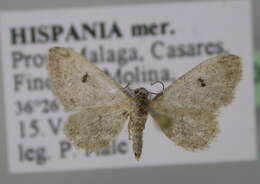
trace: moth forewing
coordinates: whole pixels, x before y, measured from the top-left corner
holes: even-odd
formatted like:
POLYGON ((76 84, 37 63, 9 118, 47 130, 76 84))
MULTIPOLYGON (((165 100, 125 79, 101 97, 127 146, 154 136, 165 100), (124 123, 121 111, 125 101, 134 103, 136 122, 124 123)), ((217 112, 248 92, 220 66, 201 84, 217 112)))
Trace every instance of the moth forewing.
POLYGON ((58 47, 54 47, 49 49, 48 60, 47 66, 49 74, 51 85, 51 90, 53 91, 54 95, 58 97, 61 102, 67 111, 76 110, 88 107, 93 107, 106 106, 118 104, 123 103, 127 99, 129 99, 129 97, 125 91, 112 79, 102 71, 83 57, 71 49, 67 48, 58 47))
POLYGON ((235 88, 241 78, 242 71, 240 57, 227 54, 211 58, 203 62, 184 75, 174 82, 161 93, 156 96, 153 100, 149 101, 148 98, 150 92, 143 88, 132 90, 133 96, 120 86, 108 76, 94 65, 78 54, 71 49, 59 47, 54 47, 49 50, 48 61, 48 68, 51 84, 52 91, 56 95, 67 110, 78 111, 69 117, 64 128, 66 136, 73 142, 76 147, 82 148, 92 151, 96 151, 108 145, 121 131, 125 123, 129 118, 128 130, 133 142, 133 150, 137 160, 141 157, 143 141, 142 139, 148 112, 150 113, 166 136, 178 145, 190 150, 200 149, 206 147, 211 140, 218 134, 218 126, 216 118, 217 111, 222 106, 227 105, 233 100, 235 88))
POLYGON ((164 90, 164 92, 155 97, 149 105, 156 111, 151 114, 162 129, 166 136, 168 137, 177 144, 187 149, 192 149, 192 150, 206 147, 211 140, 215 137, 218 132, 218 126, 216 116, 218 109, 222 106, 228 105, 233 100, 235 88, 236 87, 241 78, 242 71, 241 64, 241 60, 238 56, 232 55, 223 55, 211 58, 203 62, 181 77, 164 90))
POLYGON ((160 94, 156 97, 154 99, 150 105, 153 106, 160 103, 173 105, 179 107, 195 108, 213 111, 215 111, 220 107, 228 104, 233 100, 235 88, 240 80, 241 80, 242 70, 241 58, 237 56, 224 54, 219 56, 214 57, 207 60, 198 65, 175 81, 160 94))
POLYGON ((102 71, 77 53, 71 49, 59 47, 54 47, 49 50, 47 67, 51 83, 51 88, 54 94, 61 102, 64 106, 65 110, 78 112, 69 117, 64 128, 66 136, 73 142, 76 147, 84 148, 90 151, 96 151, 108 145, 120 132, 132 109, 132 100, 125 90, 102 71))

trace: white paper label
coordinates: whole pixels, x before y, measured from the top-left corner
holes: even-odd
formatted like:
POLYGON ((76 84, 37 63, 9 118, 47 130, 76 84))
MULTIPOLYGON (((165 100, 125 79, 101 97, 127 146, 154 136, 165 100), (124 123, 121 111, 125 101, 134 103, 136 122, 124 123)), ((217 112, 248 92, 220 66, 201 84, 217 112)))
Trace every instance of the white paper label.
POLYGON ((253 94, 251 11, 249 1, 230 1, 228 2, 204 2, 169 4, 170 3, 135 6, 80 9, 67 9, 19 12, 6 12, 1 15, 1 37, 2 69, 4 81, 5 106, 9 169, 11 173, 68 170, 128 167, 177 164, 251 160, 256 159, 255 129, 255 121, 253 94), (243 57, 243 77, 237 89, 233 103, 227 107, 221 109, 218 117, 221 132, 208 149, 196 152, 189 152, 177 146, 164 135, 155 125, 153 120, 149 117, 144 134, 144 146, 141 160, 137 163, 132 152, 132 143, 128 141, 127 126, 117 139, 107 149, 91 154, 83 150, 75 150, 63 134, 63 124, 68 114, 64 113, 62 105, 54 97, 49 89, 46 67, 47 48, 55 46, 71 47, 85 56, 95 64, 106 72, 122 85, 130 82, 132 88, 143 86, 152 91, 160 91, 160 85, 150 86, 150 82, 158 80, 164 81, 166 85, 191 69, 205 59, 227 51, 243 57))

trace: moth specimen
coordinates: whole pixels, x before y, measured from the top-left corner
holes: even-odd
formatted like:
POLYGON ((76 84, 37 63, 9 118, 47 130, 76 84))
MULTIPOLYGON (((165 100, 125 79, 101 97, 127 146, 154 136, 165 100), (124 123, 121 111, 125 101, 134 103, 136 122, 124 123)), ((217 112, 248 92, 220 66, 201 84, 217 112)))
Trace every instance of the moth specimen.
POLYGON ((235 88, 240 80, 242 71, 240 58, 238 56, 227 54, 211 58, 203 62, 175 81, 164 90, 151 99, 151 93, 144 88, 132 89, 123 88, 102 71, 83 57, 71 49, 59 47, 54 47, 49 50, 47 65, 53 93, 57 96, 63 105, 66 111, 74 111, 75 113, 70 115, 65 125, 65 134, 73 143, 77 147, 86 149, 90 151, 96 151, 107 146, 121 131, 128 120, 128 125, 129 139, 133 141, 133 151, 136 159, 139 160, 141 155, 143 142, 142 138, 148 114, 151 115, 164 134, 176 144, 183 147, 188 150, 192 150, 201 149, 207 146, 218 133, 218 123, 216 117, 219 108, 230 104, 234 96, 235 88))

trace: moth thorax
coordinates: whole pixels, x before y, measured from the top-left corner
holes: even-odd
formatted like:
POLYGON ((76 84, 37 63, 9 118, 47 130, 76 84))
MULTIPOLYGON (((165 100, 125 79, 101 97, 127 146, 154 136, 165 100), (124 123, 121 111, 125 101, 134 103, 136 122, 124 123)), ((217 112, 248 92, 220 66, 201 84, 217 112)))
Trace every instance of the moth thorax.
POLYGON ((149 94, 149 92, 144 88, 138 88, 134 90, 134 96, 141 99, 147 99, 149 94))

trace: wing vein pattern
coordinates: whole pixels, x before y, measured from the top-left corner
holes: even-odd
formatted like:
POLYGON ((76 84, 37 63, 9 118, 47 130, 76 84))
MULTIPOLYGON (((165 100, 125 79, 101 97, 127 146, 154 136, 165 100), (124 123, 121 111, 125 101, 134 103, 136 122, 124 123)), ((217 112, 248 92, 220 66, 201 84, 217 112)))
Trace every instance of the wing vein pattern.
POLYGON ((201 149, 207 147, 208 143, 215 137, 218 132, 218 123, 216 119, 218 109, 223 106, 230 104, 234 96, 235 88, 240 80, 242 71, 240 57, 233 55, 226 54, 211 58, 203 62, 181 77, 164 90, 164 92, 153 99, 150 104, 150 108, 152 109, 151 114, 166 136, 176 143, 178 145, 190 150, 201 149))
POLYGON ((47 65, 49 73, 52 92, 57 96, 64 106, 66 111, 74 111, 79 110, 82 108, 89 107, 108 106, 121 103, 129 98, 126 92, 112 79, 108 76, 102 71, 93 64, 88 61, 82 56, 78 54, 71 49, 59 47, 54 47, 49 50, 48 61, 47 65))
POLYGON ((58 98, 64 106, 65 110, 70 111, 74 111, 75 113, 69 116, 64 128, 65 134, 73 143, 77 147, 86 149, 90 151, 96 151, 106 146, 119 135, 125 123, 129 116, 129 111, 131 111, 130 98, 126 91, 102 71, 83 57, 71 49, 59 47, 54 47, 49 50, 48 61, 47 65, 51 84, 51 88, 53 92, 58 98))

